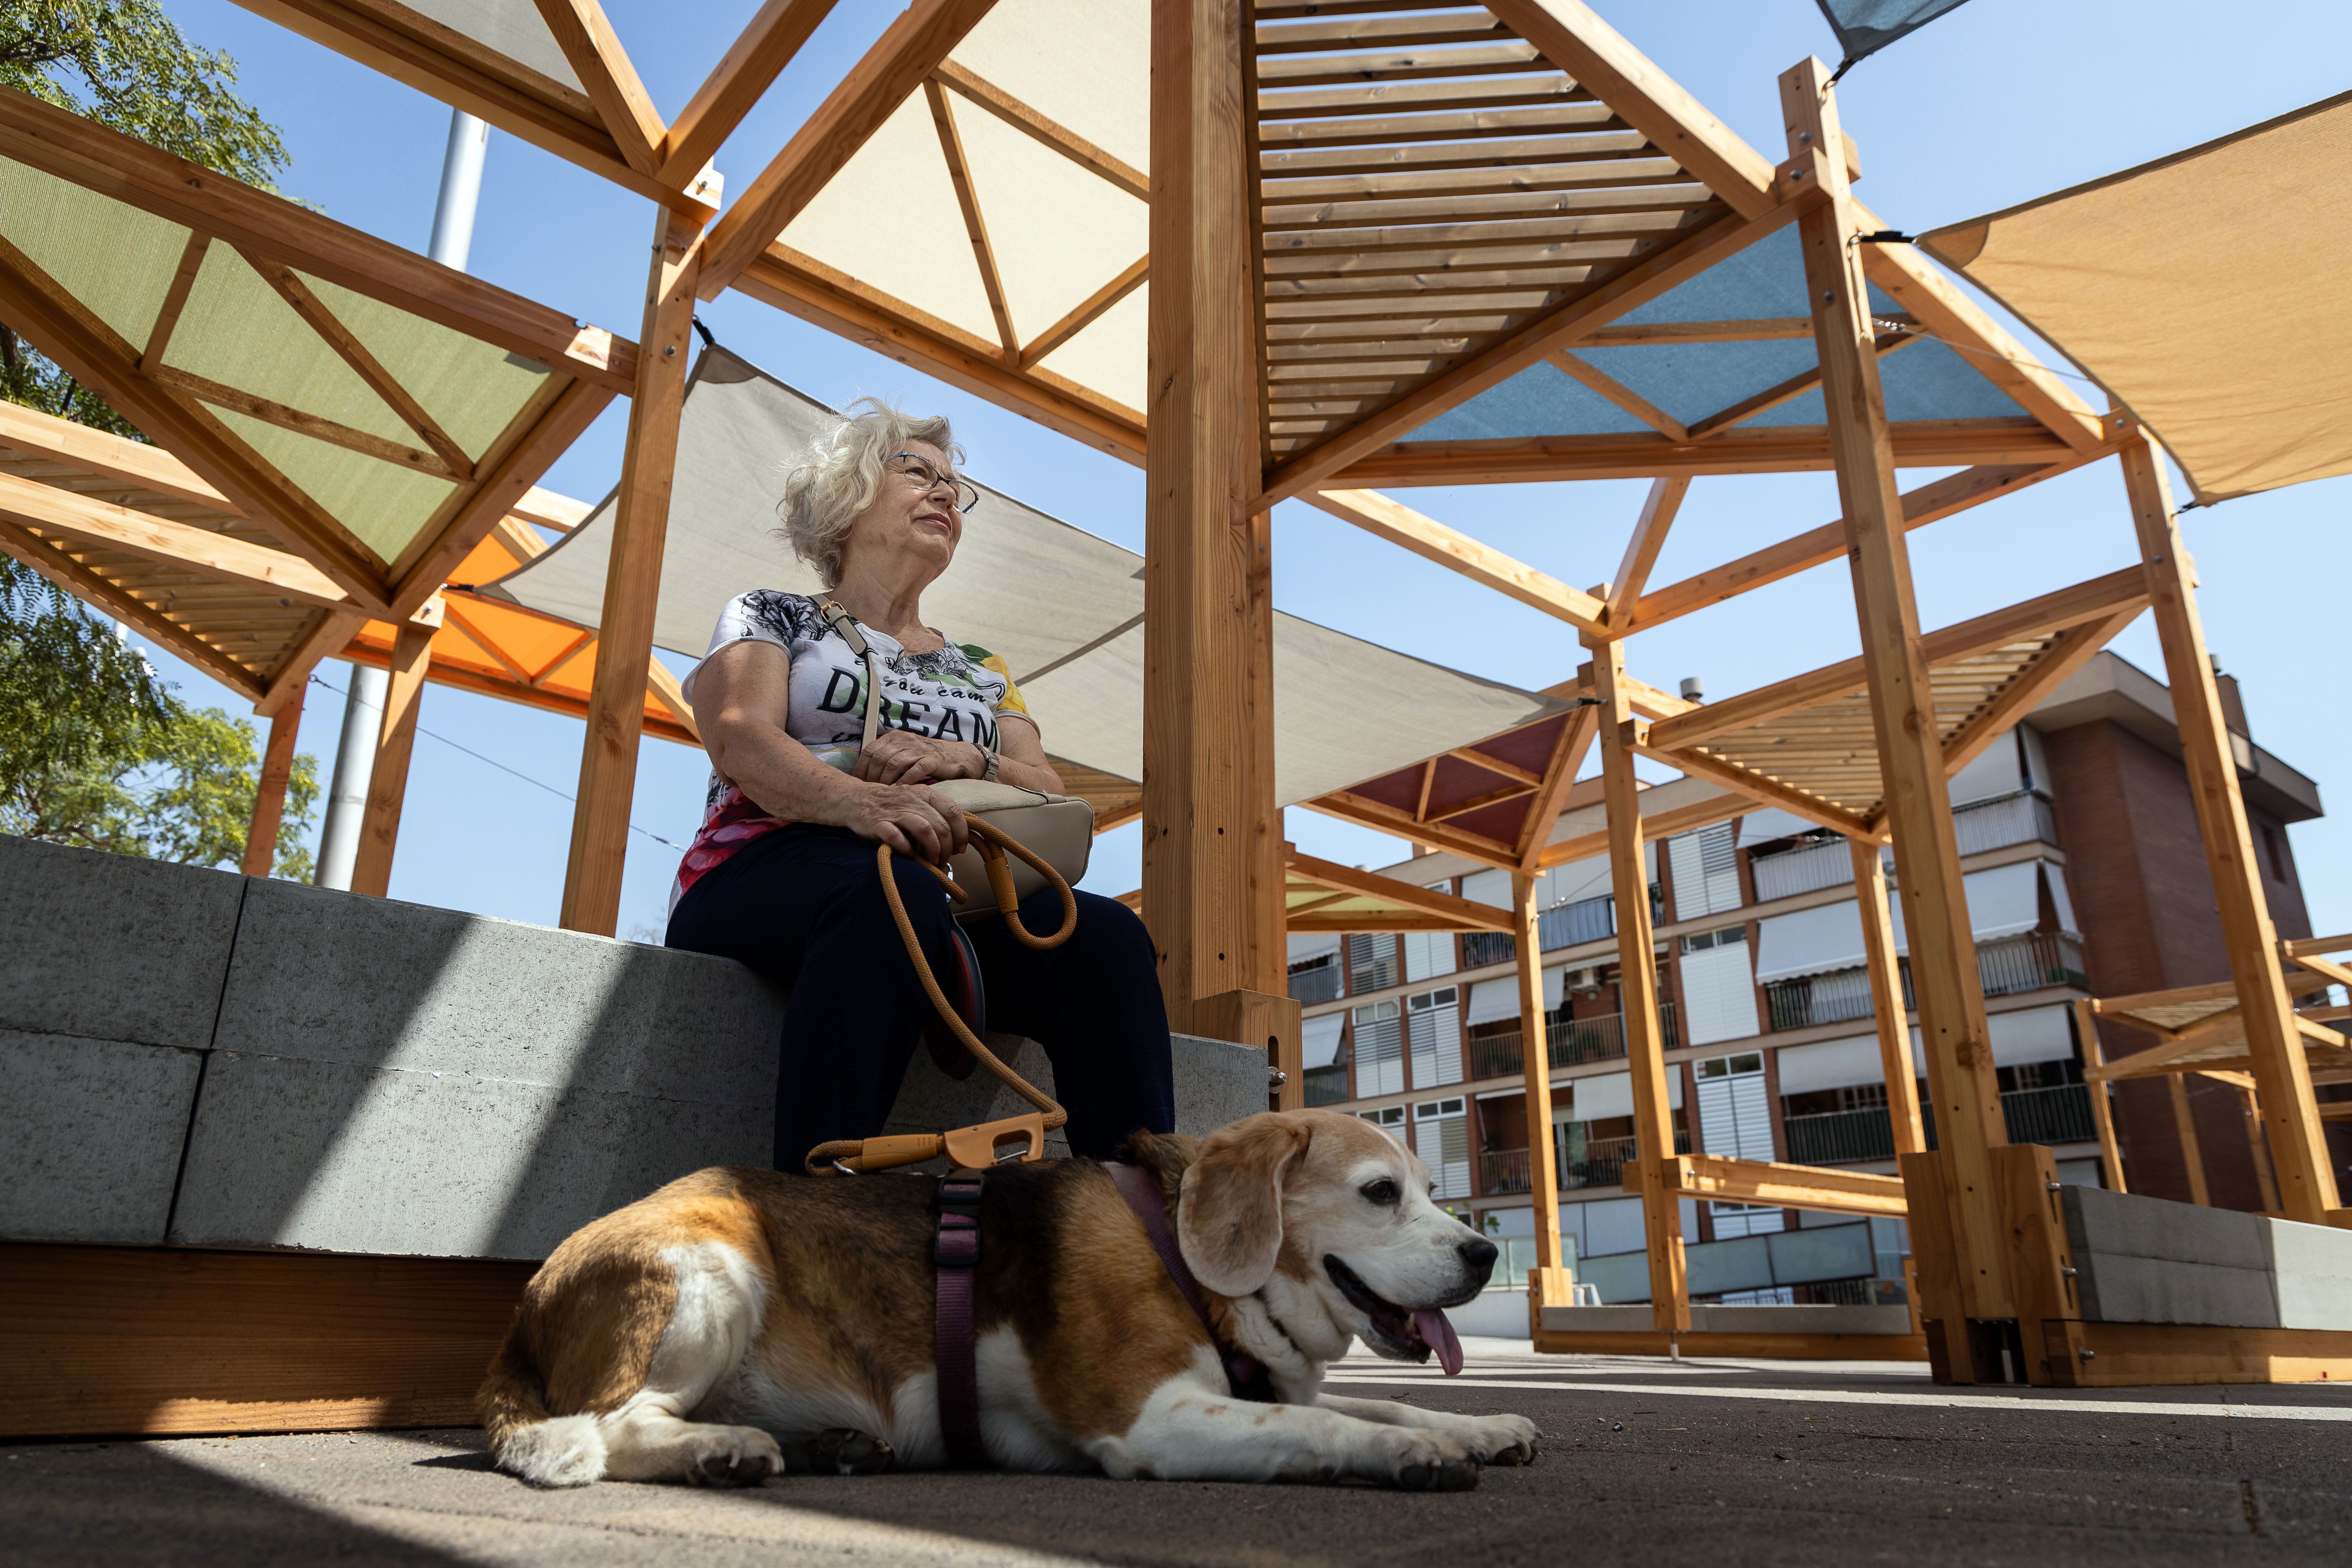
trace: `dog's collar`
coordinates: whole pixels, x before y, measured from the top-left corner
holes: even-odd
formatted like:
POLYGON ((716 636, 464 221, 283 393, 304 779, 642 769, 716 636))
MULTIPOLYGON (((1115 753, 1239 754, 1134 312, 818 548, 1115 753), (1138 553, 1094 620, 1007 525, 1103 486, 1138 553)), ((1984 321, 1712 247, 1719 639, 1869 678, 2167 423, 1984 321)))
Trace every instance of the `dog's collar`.
POLYGON ((1206 1295, 1182 1257, 1175 1240, 1165 1199, 1155 1176, 1136 1166, 1114 1162, 1104 1164, 1125 1201, 1140 1222, 1163 1268, 1194 1312, 1219 1353, 1234 1396, 1259 1403, 1278 1403, 1269 1370, 1262 1363, 1236 1345, 1228 1345, 1218 1331, 1208 1306, 1206 1295))

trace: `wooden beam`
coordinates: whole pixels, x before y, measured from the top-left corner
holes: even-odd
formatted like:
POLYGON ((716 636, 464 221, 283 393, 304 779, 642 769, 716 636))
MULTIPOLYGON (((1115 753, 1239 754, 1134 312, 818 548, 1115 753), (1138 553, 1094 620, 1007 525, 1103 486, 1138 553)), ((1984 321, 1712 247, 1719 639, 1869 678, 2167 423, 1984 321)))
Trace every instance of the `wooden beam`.
MULTIPOLYGON (((1866 292, 1857 258, 1855 209, 1844 187, 1843 145, 1825 67, 1810 58, 1780 79, 1791 152, 1805 144, 1817 150, 1832 200, 1801 217, 1799 228, 1850 557, 1875 742, 1897 861, 1913 975, 1939 1137, 1960 1301, 1968 1319, 2011 1317, 1990 1151, 2007 1143, 1960 870, 1926 651, 1920 633, 1866 292)), ((1953 1375, 1974 1382, 1976 1370, 1963 1365, 1953 1375)))
MULTIPOLYGON (((1707 440, 1764 412, 1790 402, 1820 387, 1822 376, 1818 365, 1755 394, 1691 425, 1686 438, 1695 441, 1707 440)), ((1875 338, 1873 348, 1881 359, 1906 343, 1919 341, 1916 335, 1888 332, 1875 338)))
MULTIPOLYGON (((0 237, 0 316, 83 384, 98 390, 115 409, 194 467, 238 511, 306 554, 356 602, 369 607, 383 606, 388 595, 380 566, 329 516, 217 421, 136 371, 137 352, 75 301, 8 242, 0 237)), ((0 110, 9 94, 0 89, 0 110)))
POLYGON ((2123 469, 2169 683, 2179 736, 2262 1104, 2264 1131, 2276 1163, 2280 1201, 2286 1218, 2326 1225, 2338 1192, 2293 1005, 2282 975, 2275 930, 2252 841, 2233 752, 2194 598, 2193 581, 2159 449, 2142 435, 2124 447, 2123 469))
POLYGON ((267 878, 274 873, 286 795, 289 786, 303 706, 301 694, 298 691, 270 716, 241 868, 246 876, 267 878))
POLYGON ((1538 871, 1553 826, 1598 734, 1598 710, 1591 706, 1580 706, 1567 717, 1535 797, 1530 801, 1517 847, 1517 869, 1531 873, 1538 871))
POLYGON ((654 200, 680 201, 677 193, 631 165, 587 93, 549 78, 394 0, 236 0, 240 5, 431 97, 473 115, 593 174, 654 200))
POLYGON ((1689 478, 1669 477, 1654 479, 1616 573, 1610 583, 1603 618, 1611 628, 1628 626, 1669 531, 1691 486, 1689 478))
POLYGON ((1692 1326, 1675 1164, 1676 1160, 1658 1005, 1650 905, 1643 849, 1645 834, 1633 766, 1636 721, 1623 684, 1623 643, 1591 637, 1586 644, 1591 655, 1603 765, 1604 797, 1620 956, 1622 1017, 1634 1105, 1634 1131, 1640 1154, 1637 1184, 1643 1203, 1654 1325, 1661 1331, 1686 1331, 1692 1326))
POLYGON ((681 187, 707 164, 834 8, 837 0, 767 0, 661 139, 657 176, 665 184, 681 187))
POLYGON ((1003 363, 996 350, 979 338, 898 302, 887 300, 846 275, 779 244, 751 266, 731 286, 740 290, 882 355, 1039 423, 1089 447, 1130 463, 1142 463, 1146 440, 1140 415, 1036 365, 1017 371, 1003 363))
POLYGON ((431 663, 432 627, 406 622, 399 629, 390 661, 390 676, 349 890, 375 897, 387 897, 424 687, 431 663))
POLYGON ((1487 7, 1521 37, 1537 46, 1545 57, 1742 215, 1754 217, 1771 205, 1774 171, 1769 163, 1579 0, 1503 0, 1487 7))
POLYGON ((104 609, 114 617, 138 628, 248 700, 259 700, 265 688, 256 674, 58 549, 15 523, 0 518, 0 550, 37 572, 61 588, 104 609))
MULTIPOLYGON (((441 460, 450 476, 465 483, 473 478, 473 460, 422 405, 307 286, 293 268, 245 251, 238 252, 248 264, 441 460)), ((149 358, 160 359, 151 349, 149 358)))
POLYGON ((1563 348, 1546 354, 1545 361, 1612 404, 1677 444, 1692 440, 1692 431, 1682 423, 1579 356, 1570 349, 1563 348))
POLYGON ((0 401, 0 447, 63 463, 107 479, 162 492, 180 500, 226 511, 236 510, 231 501, 173 454, 151 443, 136 441, 63 419, 16 404, 0 401))
POLYGON ((1636 261, 1610 280, 1541 316, 1465 361, 1422 383, 1378 412, 1282 462, 1267 479, 1267 496, 1276 500, 1305 493, 1448 409, 1507 380, 1556 351, 1573 344, 1592 330, 1696 275, 1781 227, 1803 204, 1794 201, 1773 207, 1754 220, 1728 216, 1636 261))
POLYGON ((1241 0, 1159 0, 1152 16, 1150 98, 1156 198, 1151 202, 1146 555, 1143 896, 1172 1028, 1190 1029, 1198 1005, 1234 992, 1280 993, 1286 971, 1281 910, 1283 832, 1274 791, 1270 517, 1257 492, 1259 411, 1249 254, 1252 179, 1243 66, 1232 48, 1247 12, 1241 0))
POLYGON ((1758 804, 1777 807, 1849 837, 1875 844, 1886 842, 1885 831, 1832 802, 1729 761, 1693 750, 1667 751, 1648 742, 1643 730, 1636 728, 1636 750, 1686 773, 1744 795, 1758 804))
MULTIPOLYGON (((1926 634, 1921 639, 1922 652, 1931 668, 2069 628, 2102 626, 2119 616, 2136 616, 2148 599, 2139 569, 2127 568, 1926 634)), ((1804 708, 1853 694, 1867 688, 1866 663, 1859 657, 1696 709, 1681 716, 1662 720, 1653 727, 1652 744, 1678 751, 1804 708)))
POLYGON ((1927 1148, 1917 1091, 1917 1075, 1911 1045, 1908 1010, 1906 1005, 1888 901, 1888 888, 1879 845, 1860 839, 1849 839, 1863 941, 1895 1147, 1898 1155, 1924 1152, 1927 1148))
POLYGON ((595 665, 560 919, 562 928, 611 936, 616 929, 680 421, 698 269, 706 252, 702 234, 691 222, 665 211, 657 214, 641 337, 640 377, 632 402, 595 652, 595 665))
MULTIPOLYGON (((1644 839, 1660 840, 1746 814, 1754 808, 1751 796, 1727 791, 1710 798, 1644 815, 1643 827, 1644 839)), ((1537 857, 1538 868, 1545 869, 1608 853, 1611 848, 1606 829, 1546 843, 1537 857)))
POLYGON ((1517 870, 1511 878, 1515 959, 1536 1261, 1527 1279, 1531 1331, 1540 1328, 1543 1306, 1571 1304, 1570 1279, 1561 1257, 1559 1221, 1559 1177, 1552 1122, 1548 1032, 1545 1015, 1538 912, 1536 908, 1538 877, 1517 870))
POLYGON ((409 446, 167 365, 142 374, 156 385, 214 406, 226 409, 266 424, 380 460, 441 479, 462 482, 467 476, 463 470, 453 471, 444 460, 428 449, 409 446))
POLYGON ((1373 897, 1412 911, 1441 916, 1465 929, 1507 931, 1513 929, 1509 913, 1488 905, 1406 883, 1387 876, 1360 870, 1291 850, 1286 853, 1285 864, 1289 878, 1307 880, 1354 895, 1373 897))
POLYGON ((1698 1154, 1685 1156, 1665 1163, 1674 1193, 1721 1202, 1732 1202, 1826 1212, 1903 1217, 1909 1212, 1904 1184, 1901 1177, 1859 1171, 1698 1154))
POLYGON ((356 611, 330 611, 321 616, 269 677, 266 688, 255 703, 257 715, 272 716, 284 703, 301 700, 312 671, 320 660, 340 653, 370 617, 356 611))
POLYGON ((2298 959, 2307 954, 2325 954, 2352 950, 2352 934, 2338 934, 2330 936, 2282 941, 2280 951, 2286 956, 2298 959))
POLYGON ((1954 776, 1986 748, 2005 734, 2139 616, 2138 605, 2101 619, 2070 626, 1990 701, 1943 742, 1947 777, 1954 776))
POLYGON ((2184 1075, 2168 1075, 2176 1131, 2179 1144, 2192 1203, 2200 1206, 2210 1206, 2210 1196, 2195 1122, 2194 1110, 2184 1075))
POLYGON ((139 368, 148 372, 161 365, 168 353, 170 342, 209 249, 210 237, 199 231, 191 232, 164 298, 142 349, 139 368))
POLYGON ((305 559, 207 529, 156 517, 87 495, 0 472, 0 517, 25 527, 62 535, 77 544, 123 551, 157 563, 199 572, 215 578, 244 584, 286 598, 335 608, 350 605, 338 584, 305 559))
POLYGON ((2088 999, 2077 998, 2073 1004, 2079 1047, 2090 1070, 2086 1075, 2095 1129, 2101 1147, 2105 1182, 2109 1190, 2120 1193, 2128 1191, 2114 1121, 2112 1103, 2115 1092, 2113 1086, 2096 1076, 2105 1066, 2105 1051, 2097 1031, 2097 1018, 2088 999))
POLYGON ((993 0, 913 0, 708 234, 698 288, 701 299, 715 298, 766 252, 769 247, 988 12, 993 0))
POLYGON ((11 89, 0 89, 0 154, 263 256, 574 375, 602 382, 618 393, 629 390, 636 346, 520 296, 123 135, 11 89))
POLYGON ((1299 498, 1334 516, 1587 632, 1604 629, 1601 601, 1373 490, 1316 490, 1299 498))
POLYGON ((657 177, 660 166, 659 150, 667 130, 596 0, 537 0, 537 10, 594 106, 597 115, 627 164, 642 176, 657 177))
POLYGON ((1149 269, 1149 255, 1138 259, 1020 350, 1015 359, 1023 370, 1038 363, 1146 282, 1149 269))
POLYGON ((1514 845, 1444 824, 1426 823, 1412 813, 1342 789, 1298 804, 1305 808, 1464 856, 1486 866, 1507 870, 1514 865, 1514 845))
POLYGON ((998 88, 950 58, 941 60, 932 77, 1021 132, 1086 168, 1134 197, 1149 200, 1150 184, 1147 174, 998 88))
POLYGON ((1017 363, 1021 355, 1019 341, 1011 320, 994 255, 971 176, 961 137, 945 94, 936 79, 925 79, 922 87, 1005 360, 1017 363))

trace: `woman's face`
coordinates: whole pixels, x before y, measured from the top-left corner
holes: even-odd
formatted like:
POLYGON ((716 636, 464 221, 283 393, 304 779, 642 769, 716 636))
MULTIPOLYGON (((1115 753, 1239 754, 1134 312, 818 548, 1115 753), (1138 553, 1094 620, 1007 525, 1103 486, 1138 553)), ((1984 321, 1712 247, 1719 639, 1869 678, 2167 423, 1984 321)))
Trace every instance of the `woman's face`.
POLYGON ((873 502, 853 521, 844 549, 845 567, 854 555, 874 568, 893 561, 920 564, 933 579, 948 568, 961 538, 963 522, 952 482, 944 478, 952 472, 945 454, 928 443, 911 442, 902 450, 926 461, 941 481, 926 487, 919 478, 901 471, 917 468, 901 456, 887 461, 881 482, 873 502))

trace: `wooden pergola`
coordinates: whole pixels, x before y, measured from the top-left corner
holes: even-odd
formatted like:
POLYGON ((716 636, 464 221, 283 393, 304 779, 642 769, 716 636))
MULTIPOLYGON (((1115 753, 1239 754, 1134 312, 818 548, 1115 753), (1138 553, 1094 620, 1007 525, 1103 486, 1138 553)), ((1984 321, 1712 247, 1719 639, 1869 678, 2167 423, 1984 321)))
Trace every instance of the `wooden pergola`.
MULTIPOLYGON (((723 211, 709 159, 831 9, 830 0, 769 0, 673 125, 656 113, 594 0, 508 0, 509 22, 544 30, 530 61, 388 0, 246 0, 255 9, 656 202, 646 310, 632 345, 11 95, 0 94, 0 154, 174 220, 280 268, 324 278, 531 357, 564 383, 495 457, 444 450, 425 418, 400 450, 473 486, 423 549, 364 559, 266 474, 149 347, 109 340, 18 251, 0 251, 0 313, 107 396, 341 596, 322 611, 394 626, 394 700, 435 630, 415 618, 606 398, 632 396, 562 910, 567 927, 612 931, 647 693, 652 623, 695 302, 735 289, 1147 470, 1142 905, 1175 1028, 1273 1046, 1299 1104, 1298 1006, 1282 994, 1291 908, 1363 890, 1286 855, 1272 772, 1271 509, 1300 499, 1560 620, 1585 648, 1573 712, 1317 801, 1318 808, 1512 871, 1530 1125, 1549 1121, 1534 888, 1544 867, 1607 849, 1625 952, 1653 946, 1642 841, 1769 804, 1852 840, 1902 1175, 1891 1178, 1674 1154, 1653 970, 1622 966, 1657 1348, 1692 1349, 1679 1195, 1909 1216, 1930 1351, 1942 1377, 1978 1381, 1998 1325, 2030 1306, 2001 1198, 2036 1151, 2007 1150, 1947 789, 1948 777, 2142 609, 2155 612, 2231 963, 2238 1014, 2286 1216, 2346 1224, 2261 882, 2159 450, 2126 415, 2094 410, 1854 196, 1859 161, 1818 60, 1780 79, 1788 144, 1777 163, 1747 145, 1578 0, 1498 0, 1435 13, 1394 0, 1141 0, 1096 12, 1058 0, 915 0, 723 211), (2137 551, 2116 574, 1932 634, 1918 624, 1907 531, 2108 457, 2122 468, 2137 551), (1860 658, 1706 708, 1674 700, 1627 673, 1627 637, 1843 556, 1852 574, 1860 658), (1609 581, 1580 590, 1394 501, 1381 487, 1639 477, 1653 489, 1609 581), (960 322, 914 273, 887 284, 825 259, 821 232, 854 202, 859 157, 902 156, 914 124, 928 125, 976 261, 981 317, 960 322), (1147 164, 1062 121, 957 55, 969 40, 1050 34, 1065 11, 1074 26, 1116 13, 1139 41, 1124 100, 1150 109, 1147 164), (1680 583, 1651 587, 1651 568, 1695 476, 1834 471, 1842 516, 1680 583), (1148 206, 1146 250, 1037 289, 1022 257, 1085 238, 992 216, 982 131, 1044 152, 1074 211, 1148 206), (1648 308, 1779 247, 1802 275, 1785 309, 1704 319, 1648 308), (1641 368, 1728 346, 1788 372, 1704 412, 1676 404, 1641 368), (1940 1149, 1924 1150, 1878 846, 1894 847, 1940 1149), (1633 766, 1644 752, 1727 792, 1674 814, 1643 816, 1633 766), (1597 740, 1608 826, 1587 841, 1550 840, 1560 805, 1597 740), (1922 417, 1888 395, 1958 366, 1973 394, 1922 417), (1572 428, 1495 412, 1574 398, 1606 414, 1572 428), (1902 467, 1963 470, 1902 492, 1902 467)), ((1530 1140, 1538 1252, 1530 1311, 1565 1302, 1552 1151, 1530 1140)))

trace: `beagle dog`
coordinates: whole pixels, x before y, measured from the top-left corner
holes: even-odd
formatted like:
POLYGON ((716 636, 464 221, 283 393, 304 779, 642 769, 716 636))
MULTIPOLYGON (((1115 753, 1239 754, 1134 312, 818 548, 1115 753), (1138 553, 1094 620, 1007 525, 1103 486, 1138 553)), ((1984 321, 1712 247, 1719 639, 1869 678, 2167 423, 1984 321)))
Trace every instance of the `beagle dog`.
MULTIPOLYGON (((1006 1469, 1199 1480, 1362 1480, 1416 1490, 1473 1488, 1484 1465, 1532 1460, 1538 1428, 1520 1415, 1471 1416, 1323 1393, 1323 1370, 1360 1338, 1381 1357, 1460 1366, 1460 1346, 1442 1310, 1469 1300, 1486 1284, 1497 1249, 1433 1203, 1425 1164, 1368 1121, 1331 1111, 1255 1114, 1202 1140, 1138 1133, 1122 1152, 1160 1184, 1182 1256, 1209 1298, 1215 1343, 1173 1282, 1108 1172, 1088 1159, 1000 1165, 987 1174, 973 1310, 982 1436, 991 1459, 1006 1469), (1279 1404, 1237 1399, 1224 1370, 1228 1347, 1265 1364, 1279 1404)), ((533 1279, 477 1401, 499 1467, 550 1488, 614 1479, 755 1486, 775 1473, 940 1468, 947 1461, 935 1389, 933 1249, 937 1182, 903 1173, 824 1180, 718 1167, 679 1180, 569 1237, 533 1279)))

